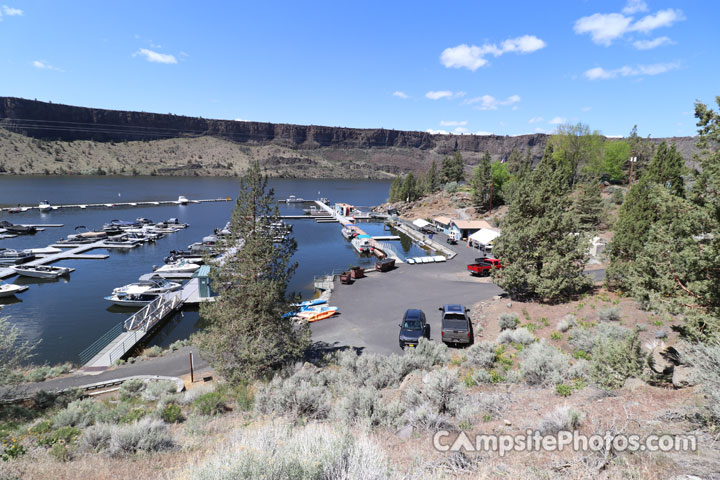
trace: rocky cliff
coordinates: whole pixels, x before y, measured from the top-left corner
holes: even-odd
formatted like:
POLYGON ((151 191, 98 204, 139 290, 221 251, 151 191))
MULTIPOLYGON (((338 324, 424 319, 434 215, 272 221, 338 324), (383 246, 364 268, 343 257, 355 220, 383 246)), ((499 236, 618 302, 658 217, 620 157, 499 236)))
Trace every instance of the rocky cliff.
MULTIPOLYGON (((460 150, 471 167, 486 150, 496 159, 506 156, 514 149, 529 153, 535 161, 541 157, 547 138, 544 134, 514 136, 434 135, 423 132, 380 129, 362 129, 206 119, 168 114, 108 110, 64 105, 10 97, 0 97, 0 127, 7 131, 0 139, 0 169, 17 173, 86 173, 98 169, 112 173, 220 175, 237 174, 251 160, 258 159, 270 174, 283 176, 356 177, 386 178, 401 172, 425 170, 432 160, 440 161, 447 154, 460 150)), ((694 142, 691 138, 677 139, 689 159, 694 142)))

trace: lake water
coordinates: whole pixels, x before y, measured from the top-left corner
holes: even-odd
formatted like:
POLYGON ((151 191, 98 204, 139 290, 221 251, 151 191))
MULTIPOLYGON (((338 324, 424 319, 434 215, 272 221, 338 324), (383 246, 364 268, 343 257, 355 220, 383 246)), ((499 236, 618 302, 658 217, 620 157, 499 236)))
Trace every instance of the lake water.
MULTIPOLYGON (((112 250, 107 260, 75 260, 56 263, 77 269, 67 279, 47 280, 13 277, 5 282, 30 285, 30 289, 13 299, 0 299, 0 314, 19 327, 28 340, 42 340, 36 351, 35 363, 71 361, 77 362, 79 353, 112 327, 129 316, 134 310, 111 306, 103 299, 113 288, 133 282, 141 275, 152 271, 152 265, 162 265, 164 257, 173 249, 183 249, 228 222, 234 202, 201 204, 87 209, 62 209, 43 214, 36 210, 19 214, 0 213, 0 219, 18 223, 46 223, 65 224, 60 228, 49 228, 34 235, 0 240, 0 247, 20 249, 45 247, 74 232, 76 225, 97 228, 113 219, 128 220, 144 217, 157 221, 175 217, 191 226, 158 241, 128 251, 112 250)), ((238 183, 236 178, 179 177, 18 177, 0 176, 0 206, 37 205, 42 199, 54 204, 73 204, 173 200, 181 194, 191 199, 237 197, 238 183)), ((300 264, 289 288, 308 298, 313 294, 313 276, 347 268, 351 264, 370 265, 370 259, 359 258, 340 234, 340 225, 335 223, 320 224, 310 220, 291 221, 299 249, 294 259, 300 264)), ((320 196, 362 207, 377 205, 386 201, 390 182, 363 180, 306 180, 274 179, 269 182, 279 200, 292 195, 313 200, 320 196)), ((170 320, 149 343, 166 346, 176 340, 186 338, 197 328, 198 312, 190 309, 170 320)), ((423 251, 406 241, 391 243, 400 255, 424 255, 423 251)), ((362 223, 362 227, 373 235, 388 235, 381 224, 362 223)), ((302 215, 303 204, 294 205, 280 204, 282 213, 302 215)), ((99 249, 88 253, 106 253, 99 249)))

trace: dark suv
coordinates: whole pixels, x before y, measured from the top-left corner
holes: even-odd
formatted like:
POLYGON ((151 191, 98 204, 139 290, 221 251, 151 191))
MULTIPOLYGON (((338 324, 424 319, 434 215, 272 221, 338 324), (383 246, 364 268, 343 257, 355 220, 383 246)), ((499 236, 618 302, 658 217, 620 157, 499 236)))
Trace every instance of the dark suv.
POLYGON ((400 323, 399 342, 400 348, 404 348, 408 346, 416 347, 421 337, 430 338, 430 325, 427 324, 425 315, 420 309, 408 309, 405 313, 401 325, 400 323))
POLYGON ((451 304, 438 308, 441 312, 441 333, 442 341, 447 344, 472 344, 474 340, 472 326, 469 315, 469 311, 465 306, 451 304))

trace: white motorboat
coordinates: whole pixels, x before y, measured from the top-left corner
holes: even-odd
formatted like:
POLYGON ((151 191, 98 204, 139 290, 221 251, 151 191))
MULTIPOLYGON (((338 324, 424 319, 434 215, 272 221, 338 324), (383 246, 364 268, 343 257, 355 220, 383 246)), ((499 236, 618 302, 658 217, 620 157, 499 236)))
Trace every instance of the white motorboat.
POLYGON ((165 278, 184 278, 189 276, 201 267, 199 265, 194 263, 190 263, 184 260, 179 260, 179 261, 167 264, 163 266, 154 269, 155 274, 159 275, 165 278))
POLYGON ((187 205, 189 200, 184 196, 183 197, 182 195, 178 197, 177 203, 181 205, 187 205))
POLYGON ((26 266, 21 265, 9 267, 19 275, 36 278, 57 278, 75 271, 75 268, 42 265, 36 266, 26 266))
POLYGON ((151 294, 137 294, 119 293, 104 297, 105 300, 109 301, 118 306, 131 307, 140 307, 144 306, 158 298, 157 295, 151 294))
POLYGON ((14 265, 23 263, 29 261, 33 260, 35 258, 35 254, 27 250, 19 251, 12 249, 2 249, 0 252, 0 265, 14 265))
POLYGON ((25 291, 29 288, 28 286, 9 284, 0 282, 0 298, 6 298, 25 291))
POLYGON ((135 295, 139 294, 152 295, 159 295, 168 292, 177 290, 181 287, 181 283, 171 282, 158 275, 156 275, 147 279, 136 282, 120 287, 114 289, 112 293, 115 294, 131 294, 135 295))
POLYGON ((341 229, 341 233, 344 238, 348 240, 350 240, 359 234, 358 233, 355 229, 356 228, 349 227, 345 227, 341 229))
POLYGON ((51 210, 52 208, 48 201, 44 200, 39 203, 38 208, 40 212, 47 212, 51 210))

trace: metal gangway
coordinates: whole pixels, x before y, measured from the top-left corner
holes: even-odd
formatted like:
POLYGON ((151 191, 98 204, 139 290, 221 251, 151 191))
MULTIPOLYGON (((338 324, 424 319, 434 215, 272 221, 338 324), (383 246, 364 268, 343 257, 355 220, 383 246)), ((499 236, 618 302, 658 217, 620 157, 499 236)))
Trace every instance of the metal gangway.
POLYGON ((160 296, 124 321, 113 328, 80 354, 80 360, 84 369, 108 368, 120 359, 150 332, 162 320, 180 309, 184 303, 184 297, 183 290, 175 292, 170 292, 160 296))

